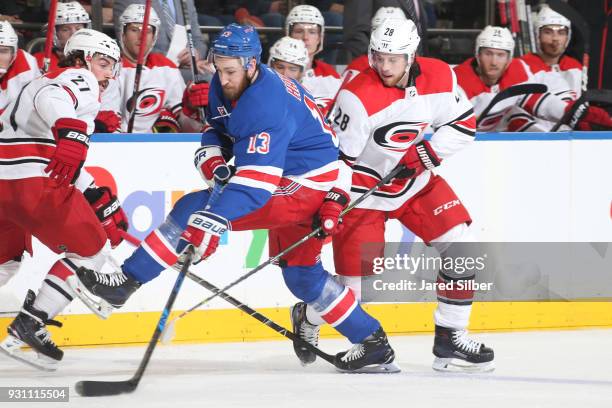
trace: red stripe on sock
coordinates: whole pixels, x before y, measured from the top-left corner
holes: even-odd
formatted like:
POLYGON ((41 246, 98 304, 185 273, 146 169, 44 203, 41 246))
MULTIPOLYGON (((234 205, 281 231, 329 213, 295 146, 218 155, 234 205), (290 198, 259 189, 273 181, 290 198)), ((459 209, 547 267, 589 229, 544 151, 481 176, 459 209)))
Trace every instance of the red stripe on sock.
POLYGON ((329 324, 333 324, 337 321, 344 316, 344 315, 353 305, 356 301, 353 291, 349 289, 344 296, 343 299, 338 302, 334 308, 321 317, 329 324))
POLYGON ((58 260, 51 268, 48 274, 56 276, 64 281, 66 281, 70 276, 74 275, 74 270, 67 265, 61 260, 58 260))
POLYGON ((174 248, 169 248, 164 241, 161 240, 157 235, 156 230, 155 230, 146 237, 145 241, 154 253, 164 262, 168 265, 172 266, 178 260, 178 255, 174 252, 174 248))

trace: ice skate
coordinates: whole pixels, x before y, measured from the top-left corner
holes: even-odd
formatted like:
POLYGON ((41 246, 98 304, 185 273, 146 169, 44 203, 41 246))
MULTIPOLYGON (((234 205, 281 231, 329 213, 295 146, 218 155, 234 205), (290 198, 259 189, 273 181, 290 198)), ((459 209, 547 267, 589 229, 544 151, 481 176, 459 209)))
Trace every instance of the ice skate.
POLYGON ((437 326, 436 325, 433 352, 435 356, 433 365, 433 369, 438 371, 461 372, 485 372, 494 370, 494 353, 492 349, 479 342, 469 338, 466 330, 458 330, 437 326))
POLYGON ((337 353, 334 364, 339 371, 350 373, 396 373, 401 371, 400 367, 394 363, 395 354, 389 343, 386 335, 381 327, 377 331, 367 338, 361 343, 356 344, 348 351, 337 353))
MULTIPOLYGON (((307 319, 306 314, 307 304, 303 302, 299 302, 292 307, 290 311, 292 324, 294 333, 305 341, 316 347, 318 346, 320 326, 310 324, 307 319)), ((316 359, 316 354, 306 348, 294 342, 293 346, 296 354, 303 366, 313 363, 316 359)))
POLYGON ((56 346, 47 330, 46 325, 63 326, 60 322, 54 320, 48 319, 47 313, 34 308, 33 304, 36 296, 32 290, 29 290, 27 294, 21 311, 7 329, 8 335, 0 344, 0 349, 9 356, 15 359, 30 365, 36 368, 47 371, 53 371, 57 369, 58 362, 62 360, 63 356, 63 351, 56 346), (31 347, 33 350, 24 350, 25 347, 31 347))

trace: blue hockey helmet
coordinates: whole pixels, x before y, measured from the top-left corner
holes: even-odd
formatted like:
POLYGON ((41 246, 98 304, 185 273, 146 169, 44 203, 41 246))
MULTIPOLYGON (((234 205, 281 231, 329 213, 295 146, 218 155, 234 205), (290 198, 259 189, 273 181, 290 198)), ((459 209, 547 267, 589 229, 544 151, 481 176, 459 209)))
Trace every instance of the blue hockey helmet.
POLYGON ((213 43, 210 51, 210 55, 215 55, 231 57, 237 57, 242 59, 244 68, 248 69, 248 62, 250 58, 255 58, 258 65, 260 62, 262 48, 257 31, 253 26, 247 25, 240 25, 232 22, 223 29, 213 43))

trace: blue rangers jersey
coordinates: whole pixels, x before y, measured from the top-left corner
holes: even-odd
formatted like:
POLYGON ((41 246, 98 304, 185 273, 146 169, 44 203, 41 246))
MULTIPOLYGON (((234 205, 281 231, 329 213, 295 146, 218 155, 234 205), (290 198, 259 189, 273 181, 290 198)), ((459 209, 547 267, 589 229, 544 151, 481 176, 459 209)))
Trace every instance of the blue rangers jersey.
POLYGON ((338 177, 338 144, 334 133, 324 120, 312 96, 297 82, 277 74, 265 65, 260 63, 259 73, 254 83, 247 88, 236 102, 232 103, 224 97, 218 74, 213 77, 209 93, 209 103, 206 115, 207 125, 202 136, 202 146, 219 145, 227 156, 235 158, 236 173, 230 180, 217 201, 207 210, 224 217, 231 222, 260 208, 268 201, 283 178, 313 189, 327 191, 333 187, 338 177))

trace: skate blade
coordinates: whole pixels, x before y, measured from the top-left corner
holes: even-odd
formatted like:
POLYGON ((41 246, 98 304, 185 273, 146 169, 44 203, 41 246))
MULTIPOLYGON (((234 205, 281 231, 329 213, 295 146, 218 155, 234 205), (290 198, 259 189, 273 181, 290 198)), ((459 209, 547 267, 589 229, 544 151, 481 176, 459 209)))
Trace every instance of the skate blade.
POLYGON ((107 319, 112 313, 114 308, 109 303, 102 299, 97 298, 87 290, 87 289, 76 276, 71 276, 66 281, 73 291, 76 296, 95 314, 102 319, 107 319))
POLYGON ((359 374, 390 374, 402 372, 400 366, 394 362, 389 363, 372 365, 363 367, 355 370, 346 370, 336 367, 336 370, 342 373, 359 374))
POLYGON ((432 368, 437 371, 446 372, 475 373, 490 372, 494 370, 495 366, 493 361, 481 363, 469 363, 460 359, 450 358, 440 358, 436 357, 432 365, 432 368))
POLYGON ((49 372, 56 371, 58 367, 58 361, 52 359, 42 354, 37 352, 32 349, 27 351, 22 349, 24 347, 29 347, 26 343, 18 339, 11 335, 9 335, 0 345, 0 350, 8 356, 14 359, 37 369, 49 372))

